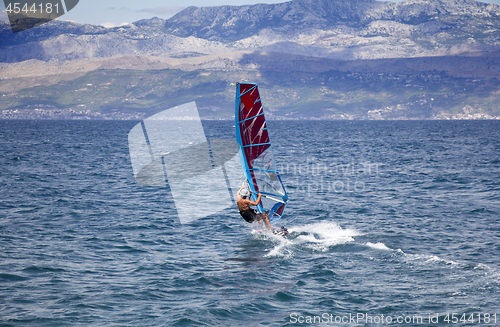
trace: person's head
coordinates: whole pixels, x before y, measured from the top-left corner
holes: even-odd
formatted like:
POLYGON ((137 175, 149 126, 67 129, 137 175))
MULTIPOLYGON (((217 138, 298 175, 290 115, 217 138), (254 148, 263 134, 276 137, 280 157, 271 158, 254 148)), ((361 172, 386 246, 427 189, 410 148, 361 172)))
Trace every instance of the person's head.
POLYGON ((241 197, 246 199, 250 194, 250 191, 248 189, 244 188, 240 191, 240 193, 241 197))

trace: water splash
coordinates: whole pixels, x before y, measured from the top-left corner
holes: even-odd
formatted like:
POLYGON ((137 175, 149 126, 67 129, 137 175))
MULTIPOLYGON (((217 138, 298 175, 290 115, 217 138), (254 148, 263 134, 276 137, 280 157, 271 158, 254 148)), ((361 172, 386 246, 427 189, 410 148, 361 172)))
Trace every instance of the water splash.
POLYGON ((332 247, 354 241, 354 237, 360 235, 360 233, 353 229, 344 229, 334 222, 320 222, 316 223, 296 226, 292 226, 288 228, 290 234, 288 237, 284 238, 280 236, 268 236, 277 243, 266 256, 269 257, 291 257, 295 251, 299 249, 306 250, 312 250, 316 252, 328 252, 332 247))

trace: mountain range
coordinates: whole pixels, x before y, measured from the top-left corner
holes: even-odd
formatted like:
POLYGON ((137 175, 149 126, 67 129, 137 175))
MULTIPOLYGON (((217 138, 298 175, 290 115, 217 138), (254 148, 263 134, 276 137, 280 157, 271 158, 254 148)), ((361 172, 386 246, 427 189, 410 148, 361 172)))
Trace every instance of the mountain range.
POLYGON ((500 6, 468 0, 409 0, 397 3, 368 0, 294 0, 286 3, 209 7, 189 7, 167 20, 155 18, 113 28, 81 24, 59 20, 14 34, 6 22, 0 24, 0 110, 31 110, 38 108, 65 110, 83 109, 93 112, 122 112, 148 114, 182 102, 196 100, 209 118, 231 117, 234 82, 242 80, 254 81, 265 86, 261 90, 273 118, 360 118, 413 119, 444 118, 475 114, 500 116, 500 110, 496 105, 500 96, 500 6), (120 79, 124 73, 127 77, 126 83, 120 79))

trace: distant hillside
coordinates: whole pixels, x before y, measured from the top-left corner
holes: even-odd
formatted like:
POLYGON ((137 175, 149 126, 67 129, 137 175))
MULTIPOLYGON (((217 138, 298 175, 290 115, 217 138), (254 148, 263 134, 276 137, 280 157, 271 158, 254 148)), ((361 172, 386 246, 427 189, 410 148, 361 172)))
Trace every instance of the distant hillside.
POLYGON ((0 62, 18 62, 31 59, 44 60, 72 60, 86 58, 100 58, 120 55, 161 56, 199 55, 241 50, 267 51, 346 60, 451 55, 474 51, 498 51, 500 44, 500 6, 488 5, 470 0, 410 0, 400 3, 383 2, 372 0, 296 0, 278 4, 263 4, 247 6, 189 7, 168 20, 157 19, 143 20, 130 25, 107 29, 102 27, 57 21, 13 35, 6 21, 0 24, 0 62))
POLYGON ((489 5, 471 0, 409 0, 399 3, 364 0, 296 0, 278 4, 264 4, 241 6, 189 7, 168 20, 155 18, 120 27, 111 28, 56 21, 13 35, 7 23, 0 23, 0 109, 9 110, 38 108, 106 110, 148 113, 196 98, 212 117, 229 117, 232 113, 232 83, 239 80, 250 80, 265 84, 270 92, 267 102, 274 117, 359 118, 432 118, 474 113, 500 115, 498 89, 500 77, 500 6, 489 5), (126 76, 127 81, 120 81, 120 76, 126 76))
MULTIPOLYGON (((319 30, 323 31, 334 30, 343 27, 345 32, 357 34, 370 31, 365 37, 386 36, 390 35, 397 36, 398 31, 406 38, 408 32, 415 32, 423 34, 436 33, 452 29, 460 30, 465 34, 473 31, 472 24, 478 33, 482 28, 489 29, 491 24, 498 26, 497 19, 500 15, 500 8, 496 5, 489 5, 471 0, 410 0, 398 3, 369 0, 296 0, 278 4, 264 4, 241 6, 201 7, 190 7, 165 22, 165 29, 175 35, 184 37, 191 36, 212 40, 227 42, 245 39, 266 30, 271 30, 289 35, 295 35, 319 30)), ((449 34, 448 38, 452 39, 458 36, 449 34)))

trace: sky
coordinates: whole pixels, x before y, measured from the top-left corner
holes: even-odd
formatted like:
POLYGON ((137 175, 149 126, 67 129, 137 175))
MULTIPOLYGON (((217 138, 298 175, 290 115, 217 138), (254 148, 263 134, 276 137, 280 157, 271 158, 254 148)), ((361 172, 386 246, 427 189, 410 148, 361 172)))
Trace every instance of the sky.
MULTIPOLYGON (((197 0, 184 0, 182 1, 168 0, 80 0, 77 6, 67 14, 63 15, 60 19, 95 25, 101 25, 107 27, 111 27, 134 22, 143 19, 149 19, 155 17, 166 19, 172 16, 183 9, 190 6, 199 6, 240 5, 263 3, 276 3, 287 2, 283 0, 197 0)), ((3 0, 0 4, 0 20, 7 20, 3 0)), ((500 4, 500 0, 484 0, 480 2, 500 4)), ((399 2, 402 0, 393 0, 393 2, 399 2)))

